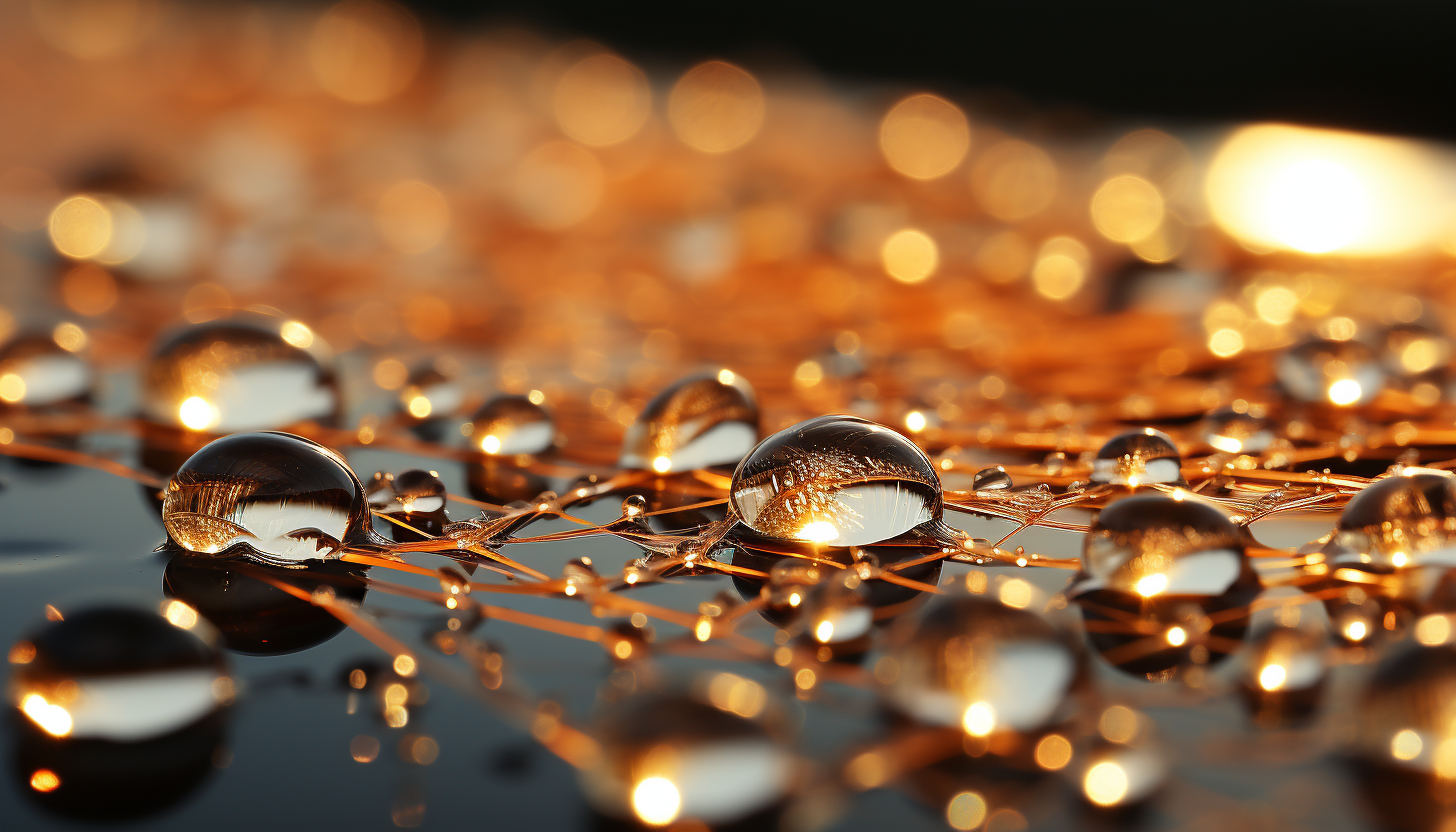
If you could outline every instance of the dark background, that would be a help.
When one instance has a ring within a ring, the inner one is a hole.
[[[1151,121],[1278,120],[1456,140],[1456,3],[1432,2],[1099,2],[1063,3],[1034,0],[944,3],[903,0],[875,3],[796,3],[789,0],[684,0],[674,3],[564,2],[560,0],[407,0],[425,19],[447,24],[518,22],[555,36],[593,38],[646,65],[721,57],[755,67],[767,62],[801,61],[843,82],[869,81],[929,87],[1013,116],[1019,113],[1089,114]]]

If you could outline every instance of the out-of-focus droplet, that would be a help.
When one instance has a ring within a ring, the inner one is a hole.
[[[187,460],[165,489],[162,519],[172,540],[188,551],[214,555],[238,546],[243,554],[264,562],[287,566],[332,556],[346,543],[367,536],[367,507],[362,484],[337,453],[301,437],[278,432],[239,433],[211,442]]]
[[[691,377],[670,386],[651,400],[628,429],[624,439],[619,464],[626,468],[649,470],[662,474],[738,463],[752,448],[757,438],[759,413],[752,389],[741,375],[720,372]]]
[[[889,165],[898,172],[913,179],[928,180],[946,175],[960,164],[969,149],[971,138],[970,126],[963,112],[953,104],[936,95],[922,93],[907,97],[896,104],[884,117],[880,126],[880,147]]]
[[[484,403],[471,419],[468,440],[473,447],[488,455],[495,456],[532,455],[546,452],[555,445],[555,426],[551,415],[540,405],[525,396],[509,395],[497,395]]]
[[[1283,389],[1296,399],[1309,403],[1324,403],[1342,407],[1368,404],[1384,388],[1386,375],[1370,348],[1356,340],[1312,339],[1281,353],[1274,363],[1275,375]]]
[[[1399,377],[1414,377],[1447,365],[1453,353],[1453,342],[1445,334],[1430,327],[1419,324],[1398,324],[1387,329],[1384,333],[1381,358],[1387,370],[1393,375]]]
[[[1082,568],[1067,593],[1081,605],[1089,638],[1106,660],[1130,672],[1156,674],[1187,663],[1202,664],[1220,660],[1239,644],[1248,626],[1249,606],[1262,587],[1248,561],[1243,533],[1217,509],[1202,502],[1156,494],[1138,494],[1115,501],[1102,510],[1089,529],[1084,542]]]
[[[90,395],[94,379],[93,370],[85,358],[61,347],[54,338],[41,335],[20,335],[0,348],[0,407],[48,407],[83,401]]]
[[[941,517],[942,503],[939,479],[925,453],[898,432],[852,416],[824,416],[798,423],[764,440],[740,463],[733,477],[729,501],[747,527],[770,538],[838,546],[868,545],[888,540]]]
[[[424,38],[418,22],[405,8],[379,0],[345,0],[329,8],[315,24],[308,46],[308,58],[316,80],[325,91],[345,101],[358,104],[376,103],[397,95],[413,80],[424,55]]]
[[[1047,240],[1039,250],[1032,268],[1032,283],[1037,292],[1047,298],[1054,300],[1064,300],[1073,296],[1083,287],[1091,268],[1090,254],[1084,244],[1074,238],[1062,236]]]
[[[790,794],[794,756],[760,723],[728,709],[673,693],[638,693],[618,703],[603,715],[595,734],[603,752],[597,762],[581,772],[581,784],[588,801],[603,815],[661,826],[682,817],[718,827],[775,807]]]
[[[310,338],[310,349],[304,350],[287,341],[281,331],[290,324],[269,318],[240,316],[194,325],[160,341],[143,374],[142,411],[151,422],[197,431],[230,432],[284,427],[306,421],[330,422],[337,413],[338,399],[332,373],[321,364],[318,355],[328,355],[323,344]]]
[[[862,656],[868,648],[875,610],[867,583],[851,570],[832,569],[832,574],[828,574],[812,586],[806,587],[804,599],[800,604],[805,643],[816,647],[822,645],[830,649],[828,654],[841,659]]]
[[[1325,564],[1331,569],[1347,567],[1362,571],[1388,572],[1397,569],[1436,566],[1443,568],[1456,564],[1456,480],[1456,475],[1441,469],[1409,467],[1371,483],[1353,496],[1341,513],[1337,529],[1323,549]]]
[[[972,192],[978,202],[991,216],[1008,223],[1019,222],[1041,213],[1051,202],[1056,193],[1057,171],[1052,159],[1040,148],[1022,141],[1013,139],[1000,142],[979,155],[971,169],[970,183]]]
[[[920,722],[943,727],[974,729],[975,737],[998,732],[1031,733],[1068,717],[1067,697],[1080,668],[1076,650],[1051,624],[1033,612],[1013,607],[986,595],[967,595],[938,600],[916,627],[906,643],[894,653],[900,671],[885,695],[894,708]]]
[[[1066,770],[1079,780],[1078,785],[1086,800],[1098,809],[1113,811],[1132,808],[1144,803],[1164,785],[1168,776],[1167,764],[1158,750],[1150,744],[1140,743],[1129,745],[1114,743],[1100,743],[1083,758],[1083,764]]]
[[[1456,773],[1456,739],[1453,735],[1452,707],[1456,700],[1456,647],[1445,644],[1436,646],[1410,646],[1391,654],[1376,670],[1356,708],[1361,718],[1352,721],[1354,763],[1363,794],[1390,828],[1405,830],[1438,830],[1450,821],[1453,813],[1443,787]]]
[[[1137,487],[1143,485],[1184,482],[1181,472],[1181,455],[1170,436],[1151,428],[1142,428],[1117,435],[1107,441],[1098,452],[1093,464],[1091,479],[1095,482]]]
[[[552,100],[553,109],[559,127],[570,137],[590,146],[608,146],[618,144],[632,137],[642,128],[651,113],[651,90],[646,77],[637,67],[615,55],[600,53],[583,58],[565,71],[557,82]]]
[[[1010,489],[1013,484],[1011,476],[1000,466],[995,466],[977,471],[972,480],[972,490],[979,492],[1002,491]]]
[[[1273,443],[1275,436],[1271,423],[1267,419],[1226,408],[1210,413],[1203,421],[1202,436],[1207,444],[1219,451],[1236,454],[1257,454],[1263,452]]]
[[[12,700],[33,725],[53,737],[134,742],[167,734],[198,721],[232,699],[232,685],[221,654],[205,639],[211,631],[199,623],[194,610],[188,617],[174,616],[190,626],[182,627],[155,613],[119,607],[100,607],[71,614],[25,639],[35,648],[34,660],[16,668],[11,678]]]
[[[668,104],[669,121],[680,139],[693,148],[707,153],[723,153],[744,145],[758,133],[765,116],[765,100],[763,91],[757,80],[743,69],[722,61],[708,61],[692,68],[679,79],[670,94]]]
[[[75,266],[66,272],[61,279],[60,290],[61,296],[67,307],[82,315],[91,316],[101,315],[111,310],[118,300],[117,282],[107,270],[94,264],[84,263]]]
[[[591,152],[569,142],[557,141],[540,146],[525,157],[515,171],[512,194],[515,208],[526,221],[533,225],[550,230],[564,229],[584,220],[595,211],[602,197],[605,185],[605,177],[601,164]]]
[[[1311,716],[1320,704],[1327,672],[1324,656],[1325,641],[1321,635],[1291,627],[1275,626],[1253,637],[1244,655],[1244,665],[1240,689],[1256,723],[1268,727],[1299,722]]]
[[[437,434],[442,432],[444,421],[458,411],[465,402],[465,392],[463,382],[457,377],[453,366],[439,361],[430,361],[419,365],[411,371],[398,395],[399,408],[412,422],[422,425],[428,438],[435,439]]]

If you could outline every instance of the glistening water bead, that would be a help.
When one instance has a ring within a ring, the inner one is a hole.
[[[331,557],[347,542],[368,541],[367,506],[362,485],[347,464],[335,452],[302,437],[276,432],[237,434],[214,441],[189,458],[165,489],[162,519],[172,541],[190,552],[219,554],[234,549],[257,560],[278,565],[299,566],[305,561]]]
[[[665,389],[649,402],[626,432],[619,463],[623,468],[648,470],[664,473],[736,464],[753,447],[758,435],[759,411],[751,388],[743,378],[728,370],[687,378]]]
[[[543,407],[525,396],[509,395],[498,395],[485,402],[476,412],[465,429],[469,444],[488,456],[536,455],[551,449],[556,441],[555,425],[551,416]]]
[[[942,517],[941,485],[929,459],[913,442],[889,428],[852,416],[821,416],[792,426],[764,440],[737,466],[730,489],[730,503],[745,526],[768,538],[838,546],[857,546],[883,542]]]
[[[1115,501],[1102,510],[1085,536],[1081,570],[1066,592],[1082,609],[1089,638],[1106,660],[1133,673],[1157,674],[1186,663],[1201,664],[1215,661],[1237,648],[1248,625],[1248,608],[1262,587],[1247,559],[1245,534],[1216,508],[1193,499],[1178,499],[1160,494],[1138,494]]]
[[[1140,485],[1184,483],[1181,473],[1181,456],[1171,437],[1150,427],[1118,434],[1106,442],[1098,452],[1092,468],[1091,478],[1093,482],[1136,487]]]
[[[54,338],[41,335],[23,335],[13,339],[0,348],[0,408],[11,407],[41,408],[84,401],[90,393],[94,378],[93,370],[82,357],[59,346]]]

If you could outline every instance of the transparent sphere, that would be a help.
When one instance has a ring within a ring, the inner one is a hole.
[[[868,638],[875,619],[875,607],[866,581],[861,580],[852,570],[831,569],[832,574],[825,574],[814,584],[806,587],[802,610],[804,627],[809,642],[842,650],[844,655],[864,652],[868,647]]]
[[[1068,717],[1067,697],[1080,668],[1076,651],[1046,619],[1025,609],[1018,609],[986,595],[967,595],[939,599],[920,621],[907,642],[893,653],[899,672],[884,695],[893,708],[922,723],[964,729],[975,736],[987,736],[995,732],[1033,732]]]
[[[1244,533],[1217,509],[1205,503],[1158,494],[1139,494],[1115,501],[1102,510],[1091,525],[1084,540],[1081,569],[1066,592],[1081,605],[1086,628],[1093,645],[1111,663],[1137,673],[1158,673],[1186,663],[1200,664],[1224,657],[1238,646],[1248,625],[1249,605],[1261,590],[1259,579],[1246,558]]]
[[[448,363],[436,361],[420,365],[411,371],[398,396],[399,405],[405,415],[417,421],[442,419],[458,411],[465,402],[465,388],[462,382],[456,377]]]
[[[232,685],[221,654],[212,646],[210,629],[189,606],[175,601],[163,604],[162,613],[124,607],[98,607],[75,612],[32,633],[12,648],[11,699],[28,722],[48,736],[76,739],[96,739],[127,743],[147,740],[176,731],[201,720],[232,698]]]
[[[972,490],[979,492],[1001,491],[1008,490],[1013,486],[1013,479],[1000,465],[983,469],[975,473],[972,480]]]
[[[635,694],[611,707],[603,716],[595,733],[603,751],[597,764],[580,772],[585,798],[603,815],[662,826],[681,818],[713,825],[729,824],[759,814],[783,802],[794,786],[795,756],[759,721],[767,709],[767,692],[755,682],[723,672],[705,680],[702,700],[678,693],[652,692]]]
[[[1324,637],[1309,630],[1276,625],[1252,637],[1245,653],[1240,685],[1241,693],[1256,723],[1270,727],[1302,720],[1311,716],[1319,705],[1324,688],[1327,670],[1324,654],[1326,643]]]
[[[531,455],[543,453],[551,449],[555,442],[555,427],[552,417],[544,408],[524,396],[510,395],[498,395],[485,402],[473,416],[470,423],[469,442],[475,448],[488,455],[510,456],[524,454]]]
[[[366,498],[371,510],[400,522],[383,519],[375,522],[386,526],[392,538],[399,542],[416,541],[441,534],[448,519],[446,511],[447,491],[437,472],[411,468],[398,474],[379,472],[365,485]]]
[[[852,416],[821,416],[792,426],[762,441],[737,467],[732,482],[729,501],[741,520],[753,531],[770,538],[840,546],[868,545],[888,540],[942,517],[941,485],[929,459],[913,442],[889,428]]]
[[[308,570],[269,570],[268,581],[258,576],[258,568],[240,568],[236,562],[179,551],[169,561],[163,574],[164,593],[191,606],[219,631],[225,647],[230,651],[250,655],[282,655],[308,649],[331,639],[347,629],[345,623],[327,609],[307,599],[319,591],[345,601],[363,602],[368,586],[364,567],[337,562],[313,564]],[[275,585],[280,582],[307,596],[302,598]]]
[[[1231,453],[1257,454],[1267,449],[1276,438],[1271,423],[1266,419],[1224,408],[1210,414],[1202,421],[1201,436],[1208,445],[1219,451]]]
[[[1440,469],[1404,468],[1400,472],[1371,483],[1353,497],[1342,511],[1336,532],[1322,550],[1330,567],[1347,566],[1373,571],[1381,571],[1425,565],[1456,566],[1456,475]]]
[[[53,338],[40,335],[23,335],[13,339],[0,348],[0,406],[44,407],[82,401],[90,394],[94,379],[92,368],[82,357],[59,346]]]
[[[1143,428],[1116,435],[1108,440],[1097,453],[1091,475],[1092,482],[1132,486],[1160,483],[1183,483],[1180,454],[1172,439],[1166,434],[1151,428]]]
[[[1456,820],[1456,801],[1449,784],[1456,775],[1456,647],[1449,645],[1412,647],[1392,655],[1378,667],[1357,709],[1360,718],[1353,721],[1355,766],[1365,795],[1390,829],[1440,831]]]
[[[281,323],[265,317],[240,316],[191,326],[162,341],[147,364],[142,381],[142,408],[145,418],[155,423],[193,430],[226,433],[279,428],[307,421],[330,422],[338,412],[339,402],[331,371],[318,361],[319,348],[310,334],[311,351],[295,346],[280,333],[287,331],[295,342],[302,342],[298,333],[285,327],[301,325]]]
[[[1282,353],[1274,362],[1275,375],[1282,388],[1295,399],[1309,403],[1325,403],[1340,406],[1362,405],[1371,401],[1385,385],[1387,375],[1372,350],[1362,342],[1313,339],[1302,343]]]
[[[300,565],[304,561],[331,556],[345,543],[367,535],[367,508],[363,487],[346,463],[335,452],[302,437],[276,432],[234,434],[211,442],[187,460],[165,489],[162,519],[172,541],[190,552],[216,554],[238,547],[240,552],[261,561],[282,565]]]
[[[727,369],[717,373],[691,377],[674,384],[649,401],[625,434],[619,464],[624,468],[655,471],[661,473],[684,471],[737,463],[752,449],[757,439],[759,412],[752,389],[742,377]]]

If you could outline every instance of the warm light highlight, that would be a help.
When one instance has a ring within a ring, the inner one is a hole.
[[[589,146],[609,146],[625,141],[640,131],[651,113],[651,91],[645,75],[635,66],[615,55],[600,53],[583,58],[565,71],[556,84],[552,104],[558,125],[566,135]]]
[[[692,68],[681,77],[670,93],[668,105],[668,116],[673,129],[682,141],[695,149],[710,153],[720,153],[733,150],[747,143],[758,133],[765,116],[765,99],[763,91],[757,80],[743,69],[722,61],[709,61]]]
[[[964,158],[970,146],[970,126],[963,112],[953,104],[935,95],[922,93],[905,98],[894,106],[883,118],[880,128],[880,147],[888,164],[899,173],[914,179],[927,180],[941,177],[956,168]]]
[[[939,252],[935,241],[925,233],[915,229],[903,229],[889,236],[881,247],[881,259],[886,273],[899,282],[910,284],[922,282],[935,272],[939,263]]]

